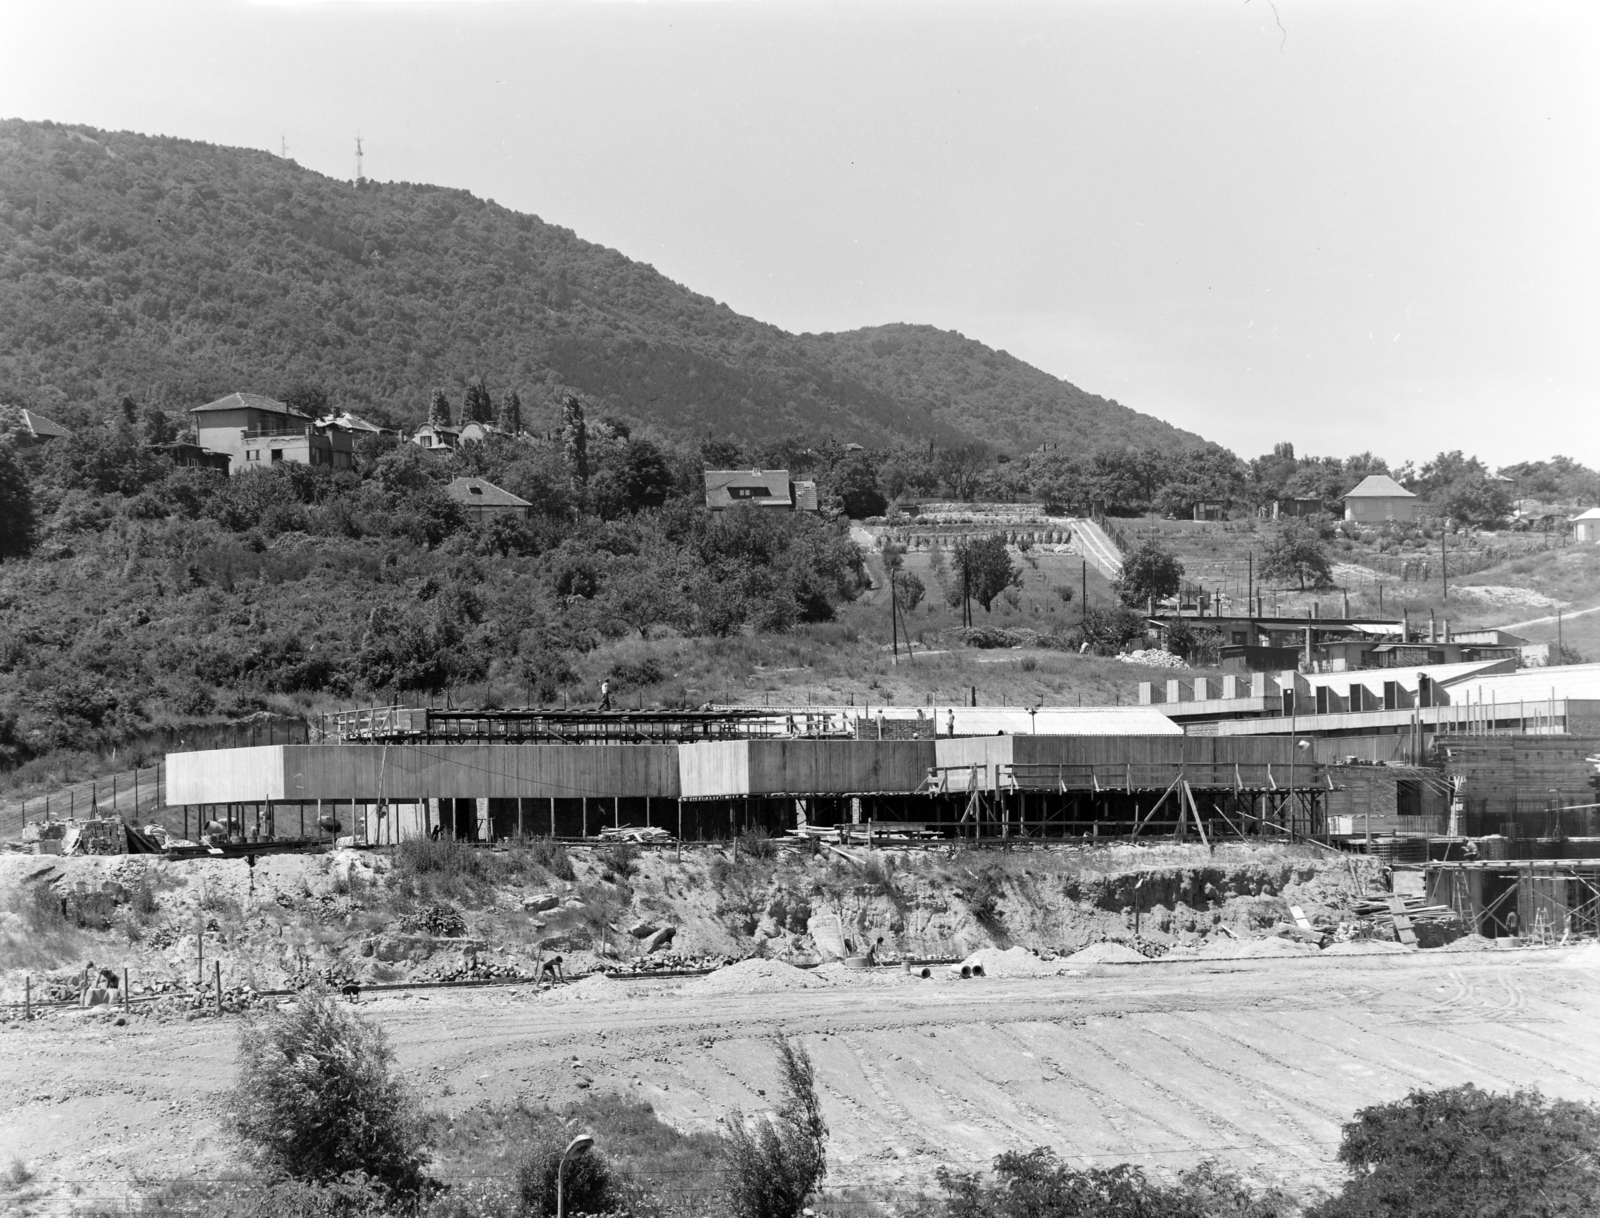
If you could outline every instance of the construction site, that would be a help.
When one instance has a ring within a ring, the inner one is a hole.
[[[17,1098],[0,1112],[0,1140],[49,1170],[57,1198],[95,1178],[123,1179],[158,1146],[186,1172],[217,1168],[222,1145],[204,1078],[223,1078],[233,1039],[199,1030],[281,1001],[316,980],[341,989],[392,1036],[406,1075],[452,1113],[486,1103],[561,1103],[596,1088],[644,1097],[679,1129],[712,1129],[733,1108],[760,1110],[765,1037],[798,1036],[816,1058],[842,1186],[910,1196],[947,1163],[978,1165],[1022,1140],[1047,1140],[1089,1165],[1128,1161],[1159,1173],[1214,1157],[1306,1196],[1335,1182],[1338,1127],[1360,1103],[1467,1080],[1597,1100],[1582,1048],[1600,1025],[1592,977],[1600,976],[1600,743],[1591,669],[1540,672],[1545,697],[1509,697],[1487,682],[1528,680],[1476,665],[1387,676],[1383,711],[1350,689],[1364,675],[1281,672],[1222,684],[1172,682],[1131,707],[727,705],[687,711],[370,706],[325,714],[267,744],[169,753],[160,765],[18,808],[0,886],[27,896],[3,927],[15,966],[0,976],[0,1086]],[[96,1080],[126,1053],[152,1063],[132,1104]]]

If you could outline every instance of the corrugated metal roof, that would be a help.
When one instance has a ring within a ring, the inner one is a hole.
[[[1368,476],[1343,498],[1415,498],[1416,496],[1387,475],[1374,474]]]

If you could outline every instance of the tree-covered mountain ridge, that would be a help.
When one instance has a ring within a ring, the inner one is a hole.
[[[959,334],[919,325],[891,325],[835,334],[789,334],[671,281],[652,268],[558,226],[455,189],[408,183],[340,182],[263,151],[44,122],[0,120],[0,399],[69,421],[98,415],[125,395],[176,410],[240,389],[283,395],[296,386],[320,387],[340,406],[407,424],[420,422],[436,385],[456,398],[473,375],[522,395],[534,425],[553,420],[562,392],[576,390],[600,411],[686,438],[711,435],[753,441],[793,436],[884,446],[982,441],[1015,452],[1054,442],[1080,449],[1203,445],[1201,438],[1079,388]]]

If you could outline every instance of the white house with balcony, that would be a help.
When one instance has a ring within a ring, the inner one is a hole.
[[[353,434],[345,429],[322,424],[281,402],[260,395],[238,392],[191,410],[200,448],[230,455],[230,473],[235,474],[283,462],[346,470],[353,466]]]

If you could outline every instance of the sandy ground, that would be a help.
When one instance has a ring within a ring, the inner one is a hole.
[[[847,976],[831,970],[781,992],[716,992],[704,983],[591,981],[555,995],[503,989],[367,997],[359,1007],[389,1032],[401,1067],[429,1104],[451,1111],[486,1102],[572,1100],[583,1083],[642,1096],[680,1128],[711,1127],[729,1110],[760,1111],[775,1093],[771,1035],[799,1036],[817,1064],[831,1130],[834,1182],[912,1188],[929,1182],[938,1164],[982,1165],[999,1151],[1048,1143],[1074,1162],[1178,1168],[1208,1156],[1297,1191],[1335,1182],[1338,1128],[1359,1106],[1399,1098],[1409,1089],[1473,1082],[1491,1089],[1537,1086],[1550,1095],[1600,1101],[1600,948],[1562,949],[1097,965],[1049,978],[917,981],[900,975]],[[161,1178],[225,1166],[231,1158],[218,1126],[218,1093],[229,1083],[240,1020],[156,1023],[136,1018],[123,1028],[98,1020],[58,1019],[0,1029],[0,1155],[27,1160],[55,1195],[121,1196],[135,1174]]]

